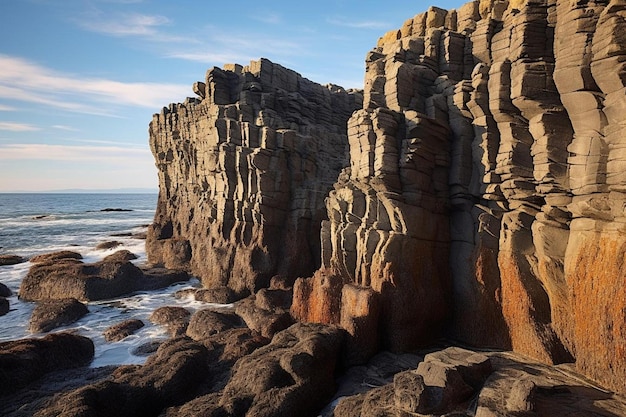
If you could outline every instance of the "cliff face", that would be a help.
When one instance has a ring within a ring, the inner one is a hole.
[[[622,393],[626,376],[626,269],[622,266],[626,247],[626,117],[626,5],[623,1],[477,0],[451,12],[433,7],[383,36],[366,58],[365,89],[361,106],[359,94],[319,87],[265,60],[242,69],[209,71],[202,101],[170,106],[151,123],[151,144],[159,166],[161,190],[157,215],[147,245],[151,261],[189,267],[209,286],[229,286],[241,293],[265,286],[271,274],[308,277],[295,282],[292,314],[300,320],[341,324],[351,335],[353,361],[359,362],[381,347],[404,351],[442,334],[472,345],[515,350],[548,363],[575,362],[580,371]]]
[[[335,86],[322,86],[303,78],[297,73],[262,58],[248,66],[228,65],[223,69],[213,68],[207,72],[205,81],[193,85],[198,98],[189,99],[183,104],[172,104],[154,117],[150,127],[150,144],[158,166],[160,190],[155,221],[149,231],[146,248],[150,262],[164,264],[168,267],[186,269],[199,276],[206,287],[229,287],[242,296],[268,286],[270,278],[277,273],[289,277],[308,276],[320,265],[319,230],[324,214],[324,198],[346,162],[347,154],[346,121],[362,101],[361,94],[347,91]]]

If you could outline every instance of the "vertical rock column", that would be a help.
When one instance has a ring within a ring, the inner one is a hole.
[[[626,6],[623,1],[585,2],[574,4],[559,1],[559,12],[565,16],[563,23],[576,19],[577,25],[563,26],[563,32],[577,30],[571,38],[584,45],[581,67],[564,68],[558,87],[567,97],[566,106],[571,115],[575,131],[575,140],[570,148],[570,180],[574,197],[571,206],[573,218],[567,250],[566,277],[572,300],[573,321],[576,351],[576,365],[579,370],[618,392],[623,392],[626,377],[626,274],[623,263],[626,246],[624,219],[626,176],[625,172],[626,124],[623,116],[626,109]]]
[[[206,287],[229,287],[242,296],[266,286],[273,275],[280,274],[292,279],[312,274],[320,262],[319,234],[321,222],[325,217],[324,198],[347,161],[346,122],[353,111],[363,103],[361,94],[330,85],[322,86],[303,78],[295,72],[263,59],[247,66],[227,65],[224,69],[214,68],[208,71],[205,82],[195,84],[194,89],[200,97],[181,104],[172,104],[154,117],[150,127],[151,146],[157,162],[160,190],[155,222],[150,229],[146,245],[149,261],[170,267],[187,269],[200,278]]]
[[[364,109],[355,113],[348,123],[348,134],[350,146],[350,167],[343,172],[327,200],[328,220],[322,227],[322,267],[313,278],[298,280],[294,288],[293,315],[302,320],[340,323],[353,337],[352,362],[364,361],[380,346],[397,351],[409,349],[422,345],[441,333],[449,298],[449,274],[448,259],[449,245],[448,204],[449,128],[434,117],[420,112],[433,106],[426,101],[436,89],[436,72],[440,33],[428,27],[429,39],[413,36],[399,40],[400,32],[392,33],[383,38],[379,46],[368,55]],[[340,316],[332,314],[333,310],[319,307],[340,305]],[[385,75],[384,83],[380,80],[382,67]]]

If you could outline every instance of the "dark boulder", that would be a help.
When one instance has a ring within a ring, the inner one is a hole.
[[[12,295],[12,291],[4,284],[0,283],[0,297],[9,297]]]
[[[127,337],[133,334],[138,330],[144,326],[143,320],[135,319],[129,319],[108,327],[103,334],[107,342],[116,342],[122,340]]]
[[[90,339],[75,334],[63,332],[50,334],[42,338],[32,338],[0,343],[0,396],[14,391],[23,387],[47,373],[53,371],[83,366],[91,362],[94,355],[94,345]]]
[[[18,264],[22,263],[26,261],[26,259],[20,256],[16,255],[4,254],[6,255],[0,255],[0,266],[6,266]]]
[[[8,300],[4,297],[0,296],[0,316],[2,316],[8,313],[10,309],[10,304]]]
[[[73,298],[66,299],[43,301],[37,304],[31,315],[29,327],[30,332],[35,333],[39,333],[48,332],[58,327],[74,323],[88,313],[88,309],[84,304]]]
[[[108,242],[103,242],[96,245],[96,249],[99,250],[106,250],[115,248],[122,245],[122,243],[118,241],[106,241]]]
[[[103,262],[109,262],[128,261],[137,259],[137,256],[128,250],[123,249],[117,251],[110,255],[106,256],[103,260]]]
[[[198,385],[208,376],[208,353],[205,347],[187,338],[176,338],[162,344],[154,355],[150,355],[143,366],[121,366],[107,379],[57,396],[47,408],[36,414],[36,416],[117,416],[121,417],[142,416],[156,416],[166,407],[180,405],[195,397]]]
[[[81,254],[73,251],[64,250],[60,251],[38,255],[30,258],[30,263],[44,263],[62,260],[69,260],[67,259],[79,260],[83,258]]]
[[[166,326],[170,335],[174,337],[183,335],[187,328],[191,314],[188,310],[182,307],[174,306],[164,306],[156,309],[151,315],[149,319],[152,323]]]
[[[231,289],[227,287],[219,287],[215,288],[205,289],[200,289],[195,291],[195,300],[209,303],[224,304],[228,304],[233,303],[239,299],[236,293]]]
[[[207,415],[248,416],[317,416],[319,411],[333,395],[335,388],[335,368],[338,360],[343,339],[343,331],[333,326],[298,323],[277,334],[269,345],[257,349],[237,362],[233,369],[232,377],[224,389],[218,405],[207,409]]]
[[[143,271],[129,261],[117,260],[104,260],[96,263],[86,264],[74,259],[64,258],[56,261],[48,261],[34,264],[22,282],[19,293],[20,298],[27,301],[73,298],[84,301],[101,300],[120,296],[143,290],[151,290],[166,287],[176,282],[188,280],[189,276],[185,272],[160,269],[154,269]]]
[[[233,313],[226,313],[205,309],[197,312],[192,316],[187,329],[187,335],[195,340],[199,340],[200,341],[208,337],[226,330],[243,326],[243,321],[239,316]]]
[[[258,332],[265,337],[272,338],[276,333],[289,327],[294,323],[293,319],[289,311],[281,308],[266,309],[265,299],[252,295],[238,302],[235,309],[236,314],[240,316],[249,328]]]

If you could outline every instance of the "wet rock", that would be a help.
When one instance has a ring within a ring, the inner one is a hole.
[[[77,367],[86,365],[92,360],[94,353],[94,345],[90,339],[70,333],[54,333],[41,338],[24,339],[0,343],[0,395],[7,394],[25,386],[29,383],[52,371]]]
[[[52,258],[46,257],[40,262],[34,263],[21,284],[19,294],[20,298],[27,301],[73,298],[84,301],[91,301],[112,298],[142,290],[151,290],[166,287],[176,282],[184,281],[190,279],[186,272],[178,271],[171,271],[159,268],[151,269],[143,271],[129,261],[109,260],[88,264],[83,263],[75,258],[67,258],[68,254],[62,254],[63,258],[58,259],[54,253]]]
[[[61,394],[54,399],[50,406],[36,414],[36,416],[64,415],[111,415],[122,416],[157,415],[166,407],[186,402],[192,398],[199,383],[206,377],[208,372],[207,351],[203,346],[186,338],[176,338],[162,344],[155,354],[151,355],[142,366],[121,366],[108,379]]]
[[[0,266],[6,266],[18,264],[22,263],[26,261],[26,259],[20,256],[16,255],[4,254],[5,255],[0,255]]]
[[[103,333],[104,337],[107,342],[115,342],[120,341],[129,336],[133,334],[138,330],[144,326],[143,320],[135,319],[129,319],[113,325],[108,327]]]
[[[104,250],[113,249],[121,245],[122,245],[122,243],[118,241],[108,241],[106,242],[102,242],[96,245],[96,249],[99,250]]]
[[[32,313],[29,324],[29,331],[32,333],[41,333],[48,332],[58,327],[71,324],[77,321],[89,312],[87,306],[72,297],[68,299],[52,300],[38,302]]]
[[[83,258],[81,254],[73,251],[64,250],[55,252],[38,255],[34,256],[30,258],[30,262],[34,264],[42,263],[46,263],[63,260],[80,260]]]
[[[162,341],[156,340],[158,341],[151,341],[143,344],[133,349],[131,353],[137,356],[148,356],[156,352],[160,346],[164,342]]]
[[[10,304],[8,300],[4,297],[0,296],[0,316],[2,316],[6,314],[10,311]]]
[[[149,320],[153,323],[166,326],[169,332],[172,337],[183,335],[187,328],[191,314],[188,310],[182,307],[174,306],[164,306],[156,309],[150,316]]]
[[[4,284],[0,283],[0,296],[3,297],[9,297],[13,295],[11,290]]]
[[[137,259],[137,256],[131,252],[125,249],[114,252],[113,254],[106,256],[103,260],[103,262],[109,262],[128,261]]]

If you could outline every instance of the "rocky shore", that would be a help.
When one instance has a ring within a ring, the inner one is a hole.
[[[194,312],[173,305],[154,311],[149,321],[166,327],[170,338],[158,346],[146,346],[146,364],[88,370],[89,340],[65,333],[0,344],[0,414],[14,416],[518,416],[626,416],[626,278],[624,269],[626,180],[622,150],[626,145],[626,7],[622,1],[476,0],[450,11],[434,7],[407,20],[401,28],[386,33],[367,55],[364,91],[319,85],[267,59],[209,69],[204,80],[192,85],[196,97],[163,108],[150,122],[150,144],[159,173],[159,196],[155,218],[147,233],[146,250],[151,268],[139,269],[120,252],[100,262],[85,264],[73,253],[56,254],[35,260],[19,291],[20,298],[42,303],[33,329],[49,330],[48,322],[65,323],[81,315],[81,303],[162,287],[194,275],[204,287],[184,292],[207,306]],[[115,344],[144,324],[129,320],[111,324],[106,338]],[[207,303],[232,303],[219,309]]]

